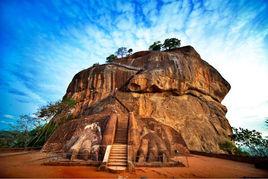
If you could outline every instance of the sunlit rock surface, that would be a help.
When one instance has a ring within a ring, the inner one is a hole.
[[[43,151],[59,151],[69,153],[71,158],[75,158],[80,152],[85,159],[99,159],[103,157],[106,146],[115,143],[117,124],[122,124],[121,128],[125,130],[126,143],[131,146],[131,156],[133,161],[140,162],[157,161],[160,154],[163,160],[168,160],[177,152],[185,153],[188,149],[193,150],[218,153],[222,153],[218,145],[229,137],[231,133],[231,127],[225,116],[227,109],[221,102],[230,89],[229,83],[221,76],[219,72],[206,62],[202,60],[193,47],[188,46],[163,52],[151,51],[141,51],[127,57],[116,60],[112,63],[91,67],[76,74],[70,84],[64,97],[73,99],[77,102],[75,107],[56,115],[52,120],[60,125],[43,147]]]

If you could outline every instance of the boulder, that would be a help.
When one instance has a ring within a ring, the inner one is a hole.
[[[76,101],[75,106],[54,116],[52,121],[60,125],[43,147],[43,151],[58,151],[69,152],[73,158],[82,152],[87,156],[93,151],[92,147],[98,145],[99,151],[103,151],[107,145],[111,145],[116,137],[117,124],[127,120],[127,143],[131,148],[130,157],[133,162],[169,161],[171,157],[178,153],[186,155],[191,150],[218,153],[224,152],[219,148],[219,144],[229,138],[232,133],[231,127],[225,116],[227,109],[221,102],[230,89],[229,83],[222,77],[218,71],[202,59],[192,46],[188,46],[162,52],[156,51],[144,51],[135,53],[127,57],[114,60],[112,63],[91,67],[76,74],[67,89],[64,99],[68,98]],[[67,121],[63,116],[69,116]]]

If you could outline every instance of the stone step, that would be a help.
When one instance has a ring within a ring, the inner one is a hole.
[[[126,162],[126,159],[109,159],[108,163],[111,162]]]
[[[109,164],[112,165],[117,165],[115,164],[124,165],[125,164],[126,165],[127,164],[127,160],[120,160],[122,161],[116,160],[114,160],[110,161],[109,159],[108,164],[109,166]]]
[[[116,133],[123,133],[127,134],[127,130],[123,131],[124,130],[120,131],[116,131]]]
[[[117,135],[114,137],[119,138],[127,138],[127,136]]]
[[[116,151],[112,151],[110,155],[112,156],[117,155],[126,155],[128,153],[126,151],[122,152]]]
[[[125,145],[127,141],[127,139],[118,139],[114,141],[116,142],[114,143],[119,142],[123,142]]]
[[[116,131],[116,134],[121,133],[127,134],[127,130],[123,131],[124,130],[120,131]]]
[[[114,154],[119,153],[126,153],[127,152],[126,149],[112,149],[111,151],[112,155],[114,152]]]
[[[126,148],[127,146],[123,144],[113,144],[112,148]]]
[[[123,134],[116,134],[115,137],[126,138],[127,138],[127,135]]]
[[[122,171],[126,170],[126,167],[122,166],[109,166],[108,169],[116,171]]]
[[[127,137],[125,136],[123,136],[119,135],[121,136],[116,136],[115,140],[116,139],[118,138],[123,139],[127,139]]]
[[[125,163],[121,163],[111,162],[113,163],[108,163],[108,166],[127,166],[127,165],[126,161]]]
[[[126,141],[116,141],[113,143],[120,144],[126,144],[128,142]]]
[[[128,153],[126,151],[124,152],[112,151],[110,155],[111,156],[120,156],[118,155],[123,156],[124,156]]]
[[[117,140],[113,143],[120,144],[126,144],[127,142],[127,140]]]
[[[110,150],[126,150],[126,147],[122,148],[118,147],[120,148],[113,148]]]
[[[128,139],[125,137],[119,137],[114,140],[124,140],[124,141]]]
[[[124,146],[125,147],[112,147],[112,149],[113,149],[126,150],[128,148]]]
[[[109,160],[121,160],[122,159],[127,160],[127,157],[125,156],[111,156],[110,155]]]
[[[112,156],[117,156],[121,155],[122,156],[127,154],[126,150],[125,152],[111,151],[113,152],[109,155]]]
[[[127,131],[118,131],[115,133],[116,135],[120,134],[127,135]]]
[[[115,136],[118,137],[127,137],[127,134],[122,132],[123,133],[116,133]]]
[[[121,126],[123,127],[117,127],[117,131],[126,131],[127,129],[128,128]]]
[[[113,143],[118,144],[126,144],[128,142],[126,141],[116,141]]]
[[[116,149],[112,149],[111,152],[111,154],[124,153],[128,152],[125,150]]]
[[[122,153],[126,153],[128,151],[125,149],[111,149],[111,154]]]
[[[119,138],[124,138],[122,139],[127,138],[126,136],[118,135],[117,137],[117,135],[114,137]]]
[[[126,160],[125,162],[108,162],[108,166],[126,166],[127,164]]]
[[[120,153],[111,153],[110,157],[111,156],[124,156],[128,154],[126,152],[122,152]]]
[[[113,148],[110,150],[114,151],[112,150],[121,151],[126,151],[126,147],[122,148]]]

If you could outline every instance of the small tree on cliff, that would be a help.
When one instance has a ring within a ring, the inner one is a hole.
[[[175,38],[171,38],[169,39],[165,39],[164,43],[162,47],[167,50],[174,49],[175,48],[179,48],[181,44],[181,41],[179,39]]]
[[[115,52],[117,56],[122,57],[126,56],[128,52],[127,48],[125,47],[121,47]]]
[[[106,57],[106,62],[109,63],[115,60],[116,58],[117,60],[117,56],[113,54],[109,55],[111,56]]]
[[[158,51],[160,51],[162,46],[161,42],[159,41],[154,42],[153,44],[149,46],[149,50]]]
[[[128,51],[128,55],[131,55],[133,51],[133,49],[131,47]]]

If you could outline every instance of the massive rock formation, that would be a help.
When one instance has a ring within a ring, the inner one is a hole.
[[[229,83],[221,76],[219,72],[206,62],[202,60],[193,47],[188,46],[163,52],[153,51],[142,51],[124,58],[118,59],[111,63],[91,67],[76,74],[70,84],[64,97],[75,100],[77,104],[67,111],[63,111],[55,116],[52,121],[58,124],[58,128],[43,147],[43,151],[59,151],[69,153],[72,159],[81,153],[85,159],[103,158],[106,146],[116,142],[129,144],[130,148],[127,154],[132,162],[166,161],[176,153],[186,153],[187,149],[192,150],[219,153],[223,152],[219,147],[219,143],[225,141],[232,132],[228,120],[224,117],[228,109],[220,103],[231,88]]]

